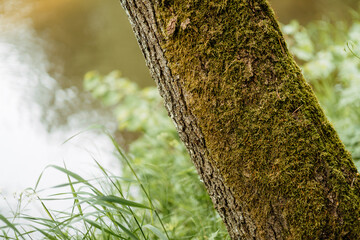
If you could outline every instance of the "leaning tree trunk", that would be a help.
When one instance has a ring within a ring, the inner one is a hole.
[[[360,239],[360,186],[359,175],[351,159],[333,128],[324,115],[310,87],[305,81],[299,68],[288,51],[274,14],[265,0],[120,0],[127,13],[149,68],[165,101],[165,105],[176,126],[182,140],[185,144],[215,206],[226,225],[232,239]]]

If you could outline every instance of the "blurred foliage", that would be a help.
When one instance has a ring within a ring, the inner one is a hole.
[[[121,76],[120,72],[115,71],[103,77],[98,72],[90,72],[85,75],[84,88],[92,93],[94,98],[99,99],[104,105],[112,108],[117,119],[120,131],[128,131],[142,134],[137,139],[129,144],[128,154],[131,156],[132,166],[147,190],[155,207],[160,213],[171,239],[229,239],[227,232],[220,218],[215,211],[194,167],[191,162],[185,148],[163,106],[163,101],[155,87],[140,89],[136,84]],[[128,169],[124,167],[123,172],[124,176],[133,175]]]
[[[358,56],[360,52],[359,44],[360,42],[360,19],[358,14],[353,11],[353,22],[350,24],[340,21],[335,23],[327,21],[320,21],[314,22],[305,27],[300,26],[298,22],[294,21],[282,28],[291,51],[300,64],[306,79],[315,91],[317,97],[327,116],[334,126],[346,147],[352,154],[353,158],[359,169],[360,151],[360,60]]]

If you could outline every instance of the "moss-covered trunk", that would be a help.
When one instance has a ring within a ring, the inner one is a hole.
[[[121,0],[122,5],[127,12],[151,73],[157,83],[169,114],[174,121],[182,140],[185,144],[216,208],[227,226],[232,239],[360,239],[360,188],[359,175],[351,159],[333,128],[326,118],[311,89],[304,79],[287,48],[277,22],[268,3],[264,0]]]

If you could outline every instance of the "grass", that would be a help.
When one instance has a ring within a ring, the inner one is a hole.
[[[114,176],[97,161],[93,159],[101,173],[101,177],[86,179],[64,166],[48,165],[38,179],[34,188],[28,188],[21,194],[15,211],[9,216],[0,215],[0,239],[65,239],[97,239],[101,240],[122,239],[137,240],[158,239],[162,240],[175,239],[226,239],[227,232],[218,229],[214,230],[205,224],[201,227],[195,224],[190,225],[182,218],[175,224],[173,219],[161,205],[160,201],[169,201],[169,199],[160,200],[151,195],[151,189],[148,189],[148,180],[144,180],[133,167],[133,159],[129,158],[110,134],[106,132],[114,146],[116,154],[121,161],[124,168],[123,170],[128,173],[127,177]],[[47,189],[38,189],[40,181],[44,181],[43,173],[49,169],[61,172],[66,176],[67,182]],[[41,217],[26,214],[24,204],[26,196],[34,199],[41,207]],[[61,205],[63,201],[71,201],[71,207],[60,211],[58,206],[53,209],[49,206]],[[198,229],[198,235],[189,234],[188,228]],[[197,217],[205,219],[209,216],[194,216],[193,222],[198,221]],[[173,227],[179,225],[184,224],[186,231],[180,227]],[[154,192],[163,190],[161,185]],[[212,232],[207,234],[209,227]]]
[[[117,153],[132,171],[134,178],[130,179],[112,176],[99,162],[95,161],[103,176],[99,178],[89,180],[85,179],[76,173],[64,167],[52,165],[47,167],[61,172],[67,176],[67,182],[63,184],[52,187],[51,189],[57,192],[46,197],[39,197],[41,193],[46,192],[46,190],[37,190],[38,185],[42,177],[42,173],[39,178],[36,185],[33,189],[28,189],[24,192],[31,193],[36,196],[37,200],[42,205],[42,210],[46,217],[33,217],[20,212],[20,206],[11,218],[0,214],[0,232],[0,238],[5,239],[48,239],[135,239],[170,239],[168,234],[158,212],[154,207],[147,191],[134,170],[132,168],[130,161],[111,136]],[[71,208],[63,211],[51,209],[46,204],[51,201],[64,201],[70,199],[73,203]],[[140,190],[147,200],[148,204],[140,203],[140,199],[134,199],[131,193],[133,187]],[[21,196],[18,205],[21,205],[22,198]]]

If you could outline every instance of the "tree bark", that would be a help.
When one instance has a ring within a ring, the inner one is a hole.
[[[127,13],[147,64],[163,98],[167,109],[199,173],[216,208],[226,225],[232,239],[360,239],[360,188],[359,175],[351,159],[333,128],[324,115],[310,87],[305,81],[300,70],[289,53],[275,17],[266,0],[120,0]]]

